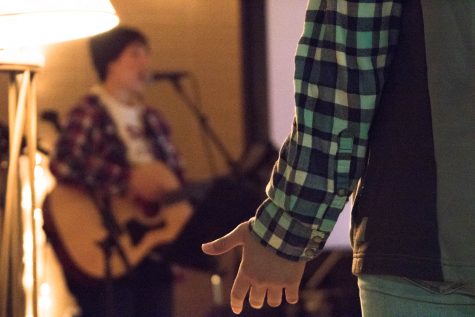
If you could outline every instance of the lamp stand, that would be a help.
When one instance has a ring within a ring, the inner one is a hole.
[[[36,156],[37,138],[36,72],[39,68],[38,66],[22,65],[0,64],[0,72],[9,74],[8,96],[9,155],[5,197],[5,205],[3,211],[3,215],[0,219],[0,249],[2,253],[0,260],[0,317],[19,317],[27,315],[34,317],[38,317],[37,252],[37,235],[35,215],[36,205],[34,174]],[[28,166],[29,184],[31,189],[30,206],[21,206],[22,201],[19,178],[19,159],[22,148],[23,135],[26,135],[26,143],[29,162]],[[27,259],[23,250],[24,242],[27,247],[31,249],[31,258]],[[22,279],[24,269],[31,271],[31,278]],[[22,217],[22,207],[30,211],[26,217]],[[24,235],[24,228],[31,228],[31,235]],[[30,311],[24,311],[27,302]],[[32,290],[25,294],[27,288]]]

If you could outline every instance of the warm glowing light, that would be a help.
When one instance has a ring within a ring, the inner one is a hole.
[[[34,219],[37,221],[41,221],[43,219],[42,216],[42,210],[40,208],[36,208],[34,211]]]
[[[52,307],[52,302],[51,289],[48,283],[45,282],[41,284],[40,289],[39,300],[39,304],[40,308],[44,310],[48,309]]]
[[[42,177],[44,173],[44,169],[40,166],[35,166],[34,171],[35,181],[38,178]]]
[[[32,203],[31,190],[29,185],[25,185],[23,189],[22,190],[22,196],[21,203],[22,209],[30,211],[31,209]]]
[[[32,232],[28,230],[29,231],[25,231],[23,235],[24,242],[23,243],[23,247],[26,254],[24,256],[32,254],[33,246],[33,237]]]
[[[221,277],[217,274],[213,274],[211,277],[213,303],[216,305],[222,305],[224,301],[223,297],[222,288],[222,281]]]
[[[40,45],[85,37],[103,32],[117,25],[119,20],[113,7],[109,0],[3,0],[0,6],[0,30],[4,30],[0,33],[0,47],[3,48]]]
[[[31,273],[29,274],[24,274],[23,279],[23,284],[24,288],[28,290],[28,291],[32,289],[33,285],[33,277]]]
[[[41,165],[42,161],[43,161],[43,157],[40,153],[36,153],[35,158],[35,164],[37,165]]]
[[[222,281],[221,277],[219,275],[215,274],[214,273],[211,277],[211,281],[212,285],[221,285]]]
[[[51,293],[51,289],[48,283],[45,282],[41,284],[40,290],[41,294],[48,295]]]
[[[42,49],[38,47],[23,47],[19,48],[15,48],[7,49],[0,50],[0,64],[21,65],[26,65],[36,67],[43,67],[45,63],[45,59],[44,54]]]
[[[35,284],[39,286],[37,296],[38,317],[42,317],[59,316],[57,309],[58,301],[57,285],[53,279],[47,273],[48,270],[46,257],[47,251],[46,244],[47,246],[46,236],[43,230],[43,216],[41,208],[35,208],[32,211],[31,191],[29,178],[30,174],[28,169],[29,163],[28,157],[20,156],[20,175],[22,187],[21,203],[23,210],[23,260],[24,266],[22,279],[25,295],[25,316],[29,316],[33,317],[34,305],[33,299],[34,293],[33,289]],[[45,197],[54,184],[54,180],[48,168],[48,158],[44,155],[38,152],[35,157],[35,175],[34,179],[36,199],[36,205],[41,206]],[[36,258],[34,258],[33,249],[35,243],[37,250]],[[36,241],[33,240],[33,228],[36,228]],[[34,278],[34,272],[36,272],[36,284]],[[67,316],[75,315],[72,313]]]

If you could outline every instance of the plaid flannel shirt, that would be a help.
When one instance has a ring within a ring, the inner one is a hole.
[[[116,126],[99,97],[92,94],[86,96],[72,109],[56,143],[56,147],[50,162],[50,170],[59,182],[70,183],[85,188],[92,188],[96,190],[102,190],[107,193],[123,193],[127,190],[130,165],[127,159],[126,147],[118,134]],[[144,112],[143,119],[146,136],[150,143],[153,154],[156,159],[165,162],[183,182],[183,164],[180,156],[171,141],[169,126],[158,112],[147,106]]]
[[[303,35],[298,44],[295,65],[295,88],[296,112],[291,133],[283,145],[266,190],[268,199],[258,208],[255,219],[251,222],[250,229],[260,240],[262,244],[275,249],[278,254],[291,260],[312,260],[325,243],[349,197],[365,170],[369,129],[382,90],[387,69],[397,42],[402,5],[399,1],[371,0],[309,0]]]

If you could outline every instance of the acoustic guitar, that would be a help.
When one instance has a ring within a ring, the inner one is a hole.
[[[48,196],[45,201],[44,212],[45,230],[54,247],[60,261],[67,274],[71,274],[81,281],[97,282],[106,278],[106,258],[103,246],[110,240],[109,232],[104,224],[104,219],[98,206],[91,195],[84,190],[76,188],[70,185],[58,184]],[[189,202],[175,193],[175,198],[162,205],[158,213],[153,216],[145,215],[140,204],[128,197],[115,197],[110,200],[110,213],[113,224],[117,229],[117,242],[121,248],[113,248],[110,257],[110,278],[120,278],[127,273],[128,267],[121,257],[119,250],[123,251],[130,269],[136,266],[158,246],[169,244],[176,239],[192,215],[193,211]],[[157,178],[153,171],[150,176]]]

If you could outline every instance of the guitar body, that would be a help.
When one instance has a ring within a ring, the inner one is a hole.
[[[46,199],[44,211],[45,230],[51,240],[66,273],[80,279],[80,281],[97,282],[106,278],[106,257],[102,246],[108,237],[108,232],[103,223],[101,214],[89,194],[82,190],[68,185],[58,184]],[[153,218],[144,216],[139,217],[142,213],[139,206],[127,198],[114,198],[111,202],[111,212],[116,223],[120,230],[117,240],[126,257],[131,269],[136,266],[157,246],[171,242],[191,216],[192,212],[191,206],[185,201],[175,203],[165,207]],[[112,278],[119,278],[127,274],[127,268],[119,253],[117,248],[113,248],[110,257],[110,272]],[[134,241],[126,226],[133,221],[138,222],[148,229],[143,234],[139,241]],[[164,213],[173,215],[175,224],[168,226],[166,217],[162,217]]]
[[[229,232],[237,225],[253,216],[255,210],[262,200],[261,194],[248,184],[245,180],[223,177],[204,183],[188,184],[185,188],[173,185],[173,179],[168,181],[161,165],[150,165],[145,173],[151,176],[148,183],[144,187],[149,188],[166,186],[160,199],[160,211],[153,217],[145,216],[140,206],[126,198],[115,198],[111,200],[111,213],[121,232],[118,240],[132,269],[153,251],[157,250],[166,260],[190,268],[213,273],[218,269],[216,258],[204,254],[201,250],[201,244],[215,239]],[[43,210],[44,214],[44,228],[68,277],[86,285],[101,282],[106,278],[106,264],[104,251],[100,245],[108,238],[108,232],[102,222],[102,216],[89,194],[72,186],[59,183],[46,198]],[[116,278],[123,277],[127,272],[125,265],[115,248],[111,255],[111,277]],[[187,199],[191,199],[194,209],[190,204]]]

